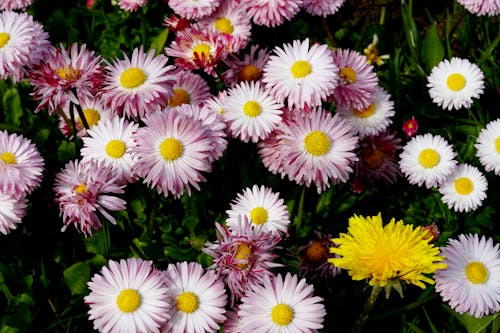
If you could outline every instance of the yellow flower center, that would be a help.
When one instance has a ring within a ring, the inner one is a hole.
[[[223,33],[230,34],[234,31],[234,28],[230,20],[224,17],[220,17],[222,18],[219,18],[215,21],[214,26],[216,29]]]
[[[0,158],[4,163],[9,164],[16,164],[16,158],[14,154],[8,151],[3,153],[0,156]]]
[[[56,71],[57,75],[62,79],[71,81],[72,80],[76,80],[80,77],[80,73],[79,70],[73,67],[67,66],[63,67],[65,68],[58,68]]]
[[[248,116],[249,117],[254,117],[258,116],[261,112],[262,110],[261,106],[258,102],[251,100],[249,101],[248,101],[244,104],[243,109],[244,114]]]
[[[466,267],[465,272],[468,279],[468,280],[474,284],[483,284],[487,281],[489,277],[489,273],[488,270],[483,263],[475,261],[467,264]]]
[[[271,318],[274,323],[281,326],[286,326],[291,323],[294,317],[294,314],[292,309],[289,305],[283,304],[276,304],[278,305],[274,306],[271,312]]]
[[[473,182],[468,178],[464,177],[460,177],[454,181],[454,184],[456,192],[462,195],[466,195],[470,194],[473,190],[474,186],[473,187]]]
[[[363,152],[362,157],[362,159],[367,168],[374,170],[375,169],[379,168],[382,164],[385,158],[385,156],[384,152],[378,149],[374,149],[370,148]]]
[[[116,300],[116,303],[120,311],[127,313],[133,312],[137,310],[141,304],[141,295],[136,290],[132,289],[126,289],[121,291]]]
[[[433,149],[427,148],[423,150],[422,151],[419,155],[418,161],[422,166],[423,167],[427,169],[435,167],[439,162],[440,160],[440,155]]]
[[[198,298],[194,293],[190,292],[183,292],[177,297],[176,302],[176,306],[179,311],[186,313],[191,313],[197,310],[199,306],[199,303]]]
[[[114,139],[109,141],[105,148],[106,152],[110,157],[115,158],[120,158],[124,155],[126,148],[126,146],[124,142],[120,140]]]
[[[160,148],[159,148],[161,156],[167,161],[171,161],[175,160],[181,156],[182,156],[183,151],[184,149],[182,143],[178,140],[174,138],[167,138],[160,144]]]
[[[89,108],[83,110],[83,114],[87,123],[89,127],[90,128],[95,125],[97,124],[100,119],[100,115],[98,111],[94,109]],[[83,123],[79,116],[77,121],[81,127],[83,127]]]
[[[8,43],[10,39],[10,35],[8,33],[4,32],[0,32],[0,48],[2,48]]]
[[[318,130],[316,130],[311,132],[305,136],[304,141],[305,150],[309,153],[315,156],[319,156],[324,155],[330,151],[331,145],[330,138],[325,134]]]
[[[82,194],[83,192],[87,192],[88,191],[86,185],[86,183],[82,183],[78,185],[74,188],[75,193]]]
[[[300,60],[298,60],[292,65],[291,70],[292,75],[296,78],[301,78],[305,77],[311,73],[312,69],[312,67],[310,63],[306,61]]]
[[[347,83],[355,83],[357,80],[357,75],[356,73],[351,67],[347,66],[340,70],[340,75],[343,80]]]
[[[245,81],[257,81],[262,76],[262,72],[257,66],[249,64],[242,67],[239,73],[239,76],[240,80]]]
[[[499,152],[500,154],[500,136],[496,138],[495,143],[495,148],[498,154]]]
[[[188,92],[184,89],[180,88],[176,88],[175,90],[174,88],[174,94],[171,98],[169,102],[169,105],[173,107],[178,106],[184,104],[189,104],[190,102],[190,96]]]
[[[246,243],[241,243],[239,246],[235,256],[235,259],[248,261],[248,259],[252,254],[252,252],[249,247]],[[248,265],[247,264],[239,263],[237,265],[238,267],[243,269],[247,268]]]
[[[355,116],[362,118],[367,118],[373,115],[375,111],[375,107],[374,103],[371,103],[367,108],[361,111],[357,109],[353,109],[352,111]]]
[[[453,91],[458,91],[462,90],[465,86],[466,85],[466,81],[465,77],[461,74],[457,73],[452,73],[454,74],[449,75],[447,79],[446,83],[449,89]]]
[[[259,206],[260,207],[255,207],[250,213],[250,217],[253,223],[259,225],[260,225],[266,222],[268,218],[268,214],[267,210],[263,207]]]
[[[328,256],[328,250],[319,242],[314,242],[306,249],[305,256],[308,261],[316,266],[318,266],[322,264],[327,260]]]
[[[143,84],[147,78],[146,75],[143,70],[137,67],[132,67],[123,71],[120,77],[120,84],[124,87],[130,89],[135,88]]]
[[[195,58],[194,54],[198,54],[198,56],[201,60],[203,54],[204,55],[206,60],[209,57],[211,49],[210,45],[205,43],[202,43],[193,48],[193,58]]]

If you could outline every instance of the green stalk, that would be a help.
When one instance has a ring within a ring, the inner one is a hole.
[[[374,286],[373,287],[373,288],[370,295],[367,300],[365,304],[362,312],[358,318],[352,330],[351,329],[351,333],[360,333],[372,310],[373,310],[376,300],[378,296],[382,290],[382,286],[381,288],[378,284]]]

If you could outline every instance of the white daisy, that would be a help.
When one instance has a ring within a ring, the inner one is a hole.
[[[228,215],[226,222],[227,226],[232,229],[236,228],[241,215],[245,215],[255,226],[260,226],[265,231],[270,231],[282,234],[287,234],[287,228],[290,222],[289,213],[283,199],[279,197],[279,193],[272,192],[272,189],[262,186],[253,185],[253,188],[245,188],[242,193],[238,194],[231,204],[230,210],[226,211]]]
[[[6,235],[10,233],[10,231],[16,229],[18,225],[22,222],[22,219],[26,214],[27,201],[25,197],[20,198],[16,198],[6,191],[6,193],[0,192],[0,233]]]
[[[415,184],[421,187],[424,183],[427,188],[439,186],[455,169],[457,163],[454,159],[456,155],[452,147],[445,139],[438,135],[433,135],[428,133],[424,135],[418,135],[411,139],[403,148],[400,158],[399,165],[402,172],[406,177],[410,184]]]
[[[282,119],[281,114],[283,105],[269,95],[259,82],[247,82],[245,81],[240,83],[234,88],[229,91],[229,95],[224,101],[224,108],[223,119],[227,122],[229,131],[234,137],[238,137],[245,142],[251,140],[254,142],[264,139],[278,126]]]
[[[441,184],[439,191],[442,195],[442,201],[447,204],[449,208],[459,212],[463,211],[468,212],[476,209],[481,206],[482,202],[486,197],[487,185],[488,187],[487,181],[483,174],[476,167],[466,164],[462,164],[457,167],[454,173],[449,176],[446,181]]]
[[[457,109],[464,107],[469,108],[472,104],[472,98],[478,98],[483,93],[484,87],[484,75],[480,68],[475,64],[466,59],[462,59],[454,57],[450,60],[445,59],[432,69],[431,73],[428,77],[428,83],[429,93],[434,103],[446,110]]]
[[[101,121],[86,132],[89,136],[82,139],[84,145],[81,150],[82,162],[93,160],[101,162],[108,166],[111,166],[117,173],[119,183],[126,183],[135,181],[137,177],[133,171],[137,158],[133,151],[136,145],[134,134],[137,132],[139,125],[133,122],[128,122],[124,117],[115,116],[114,118]]]
[[[336,111],[340,116],[348,121],[358,133],[360,139],[370,136],[376,135],[384,131],[392,122],[391,118],[395,114],[393,101],[390,100],[391,96],[383,88],[379,87],[375,93],[373,102],[364,110],[359,110],[355,108],[350,108],[343,106],[337,106]]]
[[[484,167],[486,171],[493,171],[496,175],[500,175],[500,119],[497,119],[487,124],[485,128],[481,130],[477,138],[475,146],[477,150],[477,156]]]

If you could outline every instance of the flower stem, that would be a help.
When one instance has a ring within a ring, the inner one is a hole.
[[[296,229],[298,233],[299,228],[300,230],[302,219],[303,213],[303,209],[305,197],[305,193],[306,187],[305,184],[302,189],[301,195],[299,201],[298,210],[296,220]]]
[[[376,300],[382,289],[378,284],[374,286],[373,287],[373,288],[370,295],[367,300],[365,304],[362,312],[358,318],[352,330],[351,329],[351,333],[360,333],[372,310],[373,310]]]

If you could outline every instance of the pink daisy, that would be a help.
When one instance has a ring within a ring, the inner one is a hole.
[[[27,70],[31,67],[39,63],[43,56],[48,51],[51,46],[48,40],[48,34],[44,32],[41,24],[33,20],[33,17],[25,13],[20,13],[5,11],[0,13],[0,79],[4,80],[10,77],[14,83],[21,81],[27,76]]]
[[[402,128],[407,138],[410,138],[416,135],[418,131],[419,126],[418,122],[412,114],[412,117],[404,122]]]
[[[114,110],[120,115],[136,120],[150,114],[162,109],[167,105],[168,100],[173,94],[172,87],[176,79],[172,74],[173,66],[167,65],[168,58],[163,55],[155,56],[154,49],[145,54],[142,46],[133,50],[131,59],[125,53],[123,60],[114,59],[113,64],[106,65],[105,82],[101,91],[103,99],[108,107]]]
[[[252,45],[249,52],[242,55],[243,56],[229,55],[224,61],[225,65],[229,68],[222,74],[221,78],[227,87],[233,87],[237,84],[243,81],[260,81],[262,77],[264,67],[269,59],[270,55],[269,51],[265,48],[259,50],[259,45]]]
[[[220,4],[220,0],[168,0],[168,4],[173,11],[178,15],[185,18],[190,19],[199,19],[211,15],[217,8]]]
[[[168,289],[163,280],[161,272],[155,268],[151,262],[136,258],[129,258],[118,261],[109,260],[108,266],[102,267],[100,272],[94,275],[88,285],[90,292],[84,299],[85,303],[90,306],[89,319],[93,321],[94,329],[104,333],[121,332],[160,332],[160,327],[170,319],[168,312],[171,306],[167,298]]]
[[[172,74],[176,77],[176,81],[173,86],[173,96],[169,98],[168,105],[171,107],[175,107],[184,104],[200,105],[212,96],[210,88],[205,80],[199,75],[187,70],[181,70]]]
[[[69,225],[73,225],[86,236],[91,236],[93,230],[101,229],[102,225],[97,212],[114,225],[116,222],[115,218],[110,214],[110,211],[120,211],[125,209],[126,201],[116,196],[116,194],[124,194],[123,186],[116,184],[116,177],[113,169],[93,161],[85,163],[75,160],[67,163],[64,168],[56,174],[54,189],[56,193],[56,201],[59,206],[60,214],[63,219],[63,226],[61,231],[65,231]]]
[[[313,285],[308,284],[305,279],[300,279],[295,275],[289,273],[283,278],[280,273],[276,276],[266,276],[261,284],[253,284],[242,299],[239,312],[238,313],[241,318],[242,326],[242,332],[272,332],[289,333],[298,332],[309,333],[316,332],[323,327],[323,323],[326,313],[322,298],[313,295],[314,289]]]
[[[249,16],[252,17],[254,24],[270,27],[277,26],[283,24],[285,20],[291,20],[300,10],[304,0],[246,0],[246,4]]]
[[[301,258],[299,265],[299,268],[301,275],[315,282],[323,281],[330,279],[336,276],[340,273],[340,269],[328,261],[329,258],[332,258],[339,255],[330,253],[330,248],[337,245],[331,241],[333,235],[327,234],[323,234],[315,230],[315,237],[311,240],[306,245],[299,247],[298,252]]]
[[[500,14],[500,0],[457,0],[459,4],[465,7],[470,13],[475,14],[480,16],[485,15],[494,16]]]
[[[118,2],[118,6],[123,10],[131,12],[137,11],[139,8],[147,4],[147,0],[119,0]]]
[[[32,4],[33,0],[3,0],[0,4],[0,11],[25,10],[26,10],[26,8]]]
[[[0,232],[5,235],[9,234],[11,230],[15,230],[22,221],[22,219],[26,214],[27,201],[25,197],[20,198],[16,198],[11,194],[7,192],[0,192]]]
[[[207,109],[209,111],[217,114],[221,116],[221,118],[224,113],[224,107],[225,99],[227,98],[229,90],[222,90],[224,91],[219,91],[217,96],[214,96],[206,101],[203,106],[203,109]]]
[[[14,133],[10,134],[6,131],[0,131],[0,192],[8,193],[17,199],[27,196],[40,185],[42,178],[42,174],[44,167],[44,162],[42,157],[36,146],[28,139],[20,135]]]
[[[378,88],[378,78],[372,66],[367,62],[367,58],[357,51],[346,49],[338,49],[332,52],[333,60],[335,64],[340,70],[339,75],[341,79],[332,96],[336,104],[342,106],[349,108],[354,108],[360,110],[365,110],[371,103]]]
[[[187,18],[180,17],[174,14],[170,14],[169,16],[164,19],[163,24],[165,26],[172,32],[175,33],[184,29],[190,26],[190,22]]]
[[[241,319],[238,314],[239,310],[239,305],[234,305],[226,314],[227,319],[224,321],[223,326],[223,332],[226,333],[241,333],[243,332],[241,327],[242,325]]]
[[[87,50],[86,46],[84,43],[79,50],[78,43],[73,43],[67,51],[62,45],[58,49],[53,49],[47,55],[29,74],[30,82],[33,86],[33,99],[41,101],[35,111],[35,113],[47,107],[49,113],[54,113],[66,103],[71,102],[78,105],[78,96],[93,98],[102,85],[103,77],[103,68],[101,65],[101,56],[95,55],[94,51]]]
[[[216,273],[223,279],[230,291],[231,307],[245,294],[245,291],[249,286],[263,281],[264,277],[273,275],[271,270],[276,267],[280,267],[283,265],[271,262],[278,256],[271,253],[281,239],[279,235],[270,232],[266,232],[261,228],[256,228],[244,215],[236,226],[235,224],[231,231],[227,228],[216,222],[217,236],[217,241],[214,243],[207,243],[205,247],[201,250],[213,258],[211,269],[215,269]]]
[[[311,15],[327,17],[328,15],[332,15],[336,13],[340,8],[344,4],[345,0],[306,0],[303,5],[304,9]]]
[[[159,194],[163,193],[166,197],[169,193],[178,198],[186,191],[190,196],[192,187],[200,190],[199,182],[206,181],[201,172],[211,172],[211,165],[209,156],[213,153],[212,139],[211,134],[199,120],[174,109],[166,112],[155,113],[144,119],[146,126],[139,128],[136,138],[137,142],[136,153],[138,158],[137,165],[137,173],[150,188],[156,187]]]

